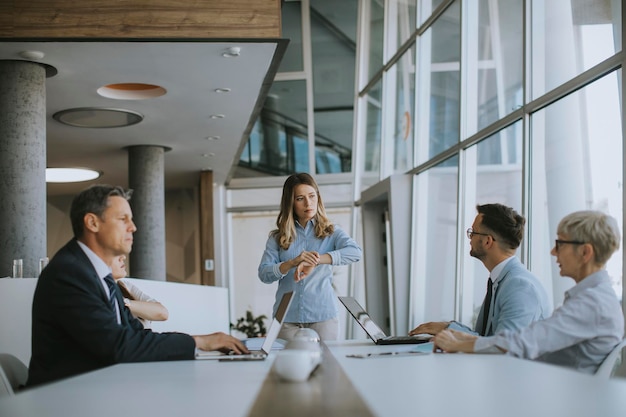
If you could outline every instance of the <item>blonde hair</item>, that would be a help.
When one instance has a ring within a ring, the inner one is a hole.
[[[327,217],[318,186],[312,176],[306,173],[297,173],[288,177],[284,183],[280,207],[280,211],[276,223],[277,229],[271,231],[269,235],[275,237],[280,247],[286,251],[293,242],[296,235],[296,219],[294,215],[295,190],[296,186],[303,184],[313,187],[317,195],[317,211],[314,218],[315,222],[315,237],[322,238],[332,235],[334,231],[334,226]]]

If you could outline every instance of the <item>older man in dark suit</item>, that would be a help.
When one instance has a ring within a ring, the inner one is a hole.
[[[29,370],[28,386],[38,385],[122,362],[133,362],[194,359],[195,349],[248,352],[240,340],[223,333],[195,336],[179,333],[157,333],[144,329],[124,305],[116,285],[109,286],[112,260],[131,251],[135,229],[129,202],[130,192],[118,187],[103,185],[95,185],[81,192],[73,201],[70,216],[75,237],[54,256],[39,278],[33,301],[32,330],[32,354]]]

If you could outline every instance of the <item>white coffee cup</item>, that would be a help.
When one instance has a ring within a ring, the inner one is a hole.
[[[274,362],[274,370],[280,377],[288,381],[297,382],[306,381],[311,373],[316,364],[315,360],[308,349],[284,349],[278,353]]]
[[[321,363],[322,359],[322,351],[321,347],[319,343],[300,338],[294,338],[287,343],[285,350],[308,350],[314,362],[314,367]]]

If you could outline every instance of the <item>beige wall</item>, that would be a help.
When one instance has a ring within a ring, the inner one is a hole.
[[[198,195],[196,190],[192,189],[165,191],[166,244],[166,257],[167,281],[200,284],[199,230]],[[66,243],[73,237],[69,214],[71,203],[74,196],[54,196],[48,198],[47,207],[47,253],[50,258]],[[130,268],[132,275],[132,264]]]

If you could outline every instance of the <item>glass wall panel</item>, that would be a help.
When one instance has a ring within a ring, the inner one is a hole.
[[[412,327],[427,321],[450,321],[455,315],[456,250],[457,244],[458,171],[459,157],[455,156],[416,176],[414,184],[414,225],[414,235],[411,280]]]
[[[382,117],[382,79],[371,88],[364,97],[367,103],[365,135],[364,161],[363,184],[365,187],[379,180],[380,164]]]
[[[522,78],[523,72],[523,3],[518,0],[501,0],[497,2],[490,0],[468,3],[468,41],[473,45],[468,48],[468,84],[465,93],[467,100],[467,135],[469,136],[500,119],[522,106],[523,102]]]
[[[456,0],[419,40],[419,90],[419,105],[418,116],[419,120],[428,120],[428,131],[419,131],[417,139],[420,143],[417,153],[417,164],[421,163],[457,144],[459,140],[460,84],[460,2]]]
[[[357,0],[343,1],[339,4],[326,0],[315,0],[311,4],[312,65],[313,69],[314,110],[316,138],[316,173],[350,172],[351,167],[353,116],[355,79]]]
[[[416,29],[416,0],[390,0],[390,8],[395,11],[396,17],[396,50],[409,39],[409,38]],[[390,52],[394,54],[395,50]]]
[[[303,60],[302,26],[301,19],[301,3],[294,1],[287,1],[282,4],[282,37],[290,40],[280,64],[278,72],[291,72],[304,71]]]
[[[434,10],[440,5],[442,4],[443,0],[417,0],[417,9],[418,11],[417,16],[418,22],[418,26],[423,24],[431,15]]]
[[[376,73],[383,67],[383,52],[384,30],[384,2],[377,0],[370,0],[368,9],[369,13],[369,24],[368,39],[364,40],[368,43],[365,48],[369,55],[368,64],[368,80],[371,80]]]
[[[532,96],[535,98],[565,82],[606,59],[621,50],[621,1],[617,0],[590,1],[570,0],[533,0],[532,5],[532,75]]]
[[[532,151],[533,164],[532,173],[532,248],[532,263],[534,271],[552,279],[554,301],[556,306],[562,302],[563,292],[574,284],[573,280],[560,276],[558,267],[549,252],[553,246],[558,222],[566,215],[574,211],[588,209],[601,210],[615,217],[622,228],[623,170],[623,154],[618,74],[621,80],[620,71],[608,75],[536,113],[531,117]],[[622,265],[622,248],[608,262],[607,269],[613,280],[616,292],[621,299]]]
[[[465,192],[467,204],[464,208],[464,223],[460,225],[463,231],[471,226],[477,214],[476,204],[499,203],[513,208],[522,215],[522,187],[523,183],[521,150],[522,144],[522,123],[519,122],[487,138],[466,151],[466,188]],[[469,256],[470,246],[469,240],[464,236],[463,255],[463,270],[461,315],[460,319],[464,324],[473,327],[478,313],[486,293],[486,285],[489,275],[489,271],[479,259]],[[504,149],[515,149],[509,153]]]
[[[306,117],[306,92],[304,79],[294,81],[286,81],[274,82],[264,104],[261,114],[254,127],[247,145],[241,155],[237,175],[239,177],[248,176],[246,168],[271,175],[288,175],[295,172],[308,171],[308,147]]]
[[[394,141],[386,141],[386,146],[392,147],[394,172],[404,172],[412,167],[413,145],[413,125],[415,118],[414,106],[415,96],[415,46],[411,47],[387,73],[391,86],[395,77],[395,107],[389,112],[394,114],[392,129]]]

